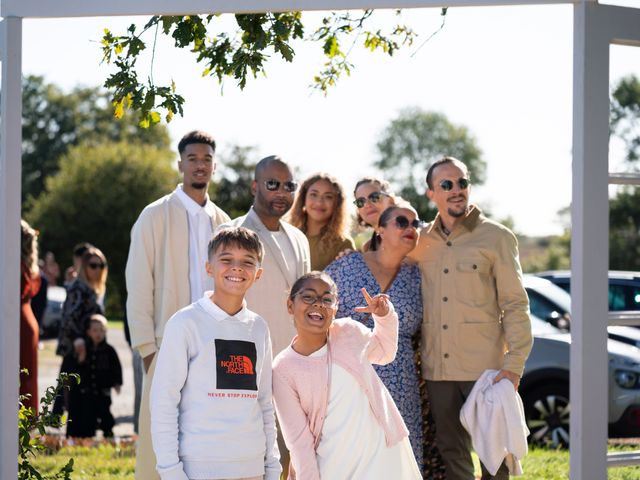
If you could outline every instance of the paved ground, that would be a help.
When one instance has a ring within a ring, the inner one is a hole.
[[[115,436],[124,437],[134,435],[133,422],[134,388],[131,350],[126,342],[122,328],[109,328],[107,337],[108,341],[117,351],[123,370],[123,385],[119,395],[112,390],[112,403],[111,410],[116,420],[114,431]],[[43,348],[39,351],[39,368],[38,377],[39,397],[45,391],[47,387],[54,384],[58,375],[61,362],[61,357],[55,355],[57,340],[45,340],[41,343]]]

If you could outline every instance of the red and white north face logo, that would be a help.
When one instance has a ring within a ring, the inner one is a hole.
[[[226,369],[226,373],[231,374],[235,374],[239,375],[243,374],[252,375],[254,374],[254,370],[253,365],[251,359],[246,356],[242,355],[230,355],[228,360],[220,360],[220,366]]]

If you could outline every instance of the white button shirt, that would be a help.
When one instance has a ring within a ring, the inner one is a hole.
[[[215,212],[215,208],[207,194],[205,205],[201,206],[185,193],[182,188],[182,184],[179,184],[176,189],[177,194],[188,213],[189,237],[189,274],[191,301],[194,302],[198,301],[206,290],[211,290],[213,287],[212,279],[206,274],[205,264],[207,260],[207,254],[208,244],[212,236],[211,218]]]

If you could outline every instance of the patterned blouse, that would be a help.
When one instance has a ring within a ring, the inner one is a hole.
[[[410,432],[409,440],[421,471],[423,467],[423,439],[421,402],[419,390],[419,379],[414,357],[415,352],[412,346],[412,337],[419,332],[422,320],[421,276],[417,265],[403,263],[397,275],[386,292],[382,292],[377,281],[367,266],[361,253],[352,253],[333,262],[324,270],[337,284],[339,301],[337,318],[350,317],[371,328],[375,327],[371,314],[355,312],[354,307],[366,305],[360,289],[364,286],[371,296],[381,293],[386,293],[390,298],[399,317],[399,334],[397,355],[393,362],[385,366],[373,365],[376,371],[393,398]]]
[[[76,279],[67,287],[67,294],[62,311],[62,317],[56,353],[62,356],[70,354],[73,350],[73,342],[78,338],[84,338],[89,322],[89,317],[94,314],[103,314],[103,308],[99,305],[95,291],[82,280]]]

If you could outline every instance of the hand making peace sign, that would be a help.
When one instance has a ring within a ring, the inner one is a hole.
[[[361,288],[361,291],[368,306],[364,307],[356,307],[355,311],[359,312],[368,313],[372,313],[378,316],[382,317],[388,314],[390,309],[390,303],[389,296],[385,294],[378,294],[372,298],[367,291],[366,288]]]

